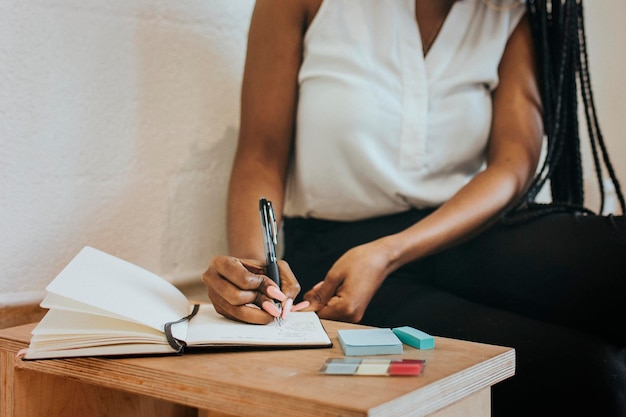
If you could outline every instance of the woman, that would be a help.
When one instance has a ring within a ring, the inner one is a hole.
[[[320,317],[386,327],[410,325],[433,334],[516,347],[517,375],[493,388],[493,415],[626,415],[625,332],[604,323],[626,316],[622,301],[626,286],[619,276],[626,251],[626,223],[623,216],[607,218],[592,215],[583,209],[574,70],[579,67],[586,108],[593,109],[586,72],[580,1],[553,2],[477,0],[303,0],[299,1],[257,0],[252,18],[243,84],[240,135],[230,183],[228,203],[229,256],[215,256],[203,278],[216,309],[227,317],[253,323],[266,323],[293,310],[316,310]],[[258,210],[259,197],[271,199],[284,229],[284,261],[280,261],[281,290],[266,276]],[[550,180],[552,203],[543,207],[533,202],[538,190]],[[593,138],[604,150],[593,112],[588,113]],[[548,137],[546,162],[538,169],[544,133]],[[282,314],[271,301],[282,301]],[[624,199],[612,174],[622,205]],[[303,287],[303,300],[295,299]]]

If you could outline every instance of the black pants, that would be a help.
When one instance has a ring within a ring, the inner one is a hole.
[[[409,325],[435,335],[514,347],[517,353],[516,376],[493,386],[493,416],[561,415],[566,416],[626,416],[626,217],[586,216],[568,213],[549,215],[517,225],[497,224],[469,241],[401,268],[386,279],[368,307],[361,323],[384,327]],[[300,281],[304,292],[322,279],[335,261],[349,248],[404,229],[422,218],[429,212],[414,210],[405,213],[355,222],[340,222],[293,218],[284,220],[285,258]]]

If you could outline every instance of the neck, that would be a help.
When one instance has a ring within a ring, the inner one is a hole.
[[[425,55],[431,47],[435,40],[452,6],[457,0],[416,0],[415,5],[415,10],[416,18],[420,32],[424,54]]]

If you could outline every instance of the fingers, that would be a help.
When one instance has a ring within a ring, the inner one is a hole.
[[[263,324],[271,322],[276,317],[286,318],[291,311],[299,311],[309,306],[308,300],[294,306],[293,301],[301,289],[300,285],[287,262],[280,260],[278,264],[281,281],[281,289],[265,274],[265,264],[252,260],[244,260],[227,256],[219,256],[212,259],[208,268],[202,278],[208,289],[208,296],[218,312],[228,318],[245,322]],[[275,306],[273,299],[282,303],[282,312]]]
[[[293,301],[300,292],[301,287],[287,262],[280,260],[278,262],[279,271],[281,279],[281,291],[286,296],[284,300],[279,299],[282,303],[282,314],[281,318],[284,319],[288,316],[291,311],[299,311],[306,307],[309,304],[304,305],[300,303],[295,306],[293,305]]]
[[[306,300],[304,300],[299,303],[292,306],[291,311],[302,311],[307,310],[310,306],[310,302]]]
[[[306,310],[314,311],[318,311],[327,305],[331,298],[336,294],[339,284],[327,279],[318,283],[302,297],[311,304]]]
[[[203,275],[203,280],[208,288],[210,300],[222,298],[228,303],[236,305],[240,305],[254,302],[257,298],[257,294],[256,290],[262,285],[263,279],[261,266],[257,265],[250,261],[245,262],[236,258],[221,256],[212,259],[208,269]]]
[[[283,260],[279,260],[278,265],[281,282],[281,286],[280,290],[285,294],[287,298],[295,299],[300,292],[301,291],[301,287],[290,267],[288,263]]]
[[[354,323],[358,323],[363,319],[364,310],[361,306],[350,303],[347,297],[335,296],[329,300],[328,304],[316,312],[320,318],[345,322]]]
[[[310,306],[304,309],[307,311],[316,311],[320,318],[355,323],[361,322],[367,303],[359,302],[359,297],[351,296],[349,292],[342,283],[338,285],[340,281],[336,281],[327,277],[325,280],[318,283],[309,291],[304,296],[305,300],[310,302]]]
[[[284,302],[289,298],[280,291],[274,282],[264,275],[264,265],[260,262],[249,260],[241,260],[233,257],[219,256],[211,260],[209,267],[202,277],[208,289],[208,295],[217,312],[231,319],[258,324],[266,324],[282,314],[274,304],[273,300]],[[296,286],[292,283],[290,284],[291,292]],[[296,277],[287,279],[288,283],[292,278],[294,282]]]

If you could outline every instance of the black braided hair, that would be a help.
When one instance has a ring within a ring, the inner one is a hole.
[[[626,213],[626,203],[608,154],[598,122],[590,81],[582,0],[527,0],[526,4],[537,57],[537,69],[542,100],[544,129],[547,140],[546,155],[542,165],[528,190],[505,216],[505,220],[516,222],[553,212],[563,211],[593,213],[584,204],[583,169],[580,150],[578,107],[580,98],[585,117],[601,199],[600,213],[604,210],[605,198],[603,183],[603,166],[613,184],[623,214]],[[535,201],[539,192],[549,180],[552,201],[546,205]]]

